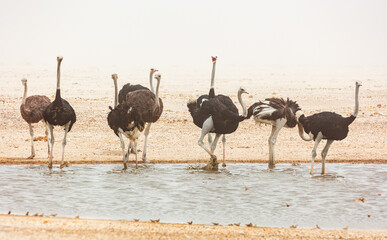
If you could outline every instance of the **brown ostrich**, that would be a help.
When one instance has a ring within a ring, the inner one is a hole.
[[[149,89],[142,89],[129,92],[126,97],[126,100],[119,103],[113,108],[110,107],[110,112],[107,119],[110,127],[119,138],[120,138],[123,158],[124,169],[127,169],[127,163],[131,150],[135,153],[136,159],[136,169],[138,165],[137,154],[137,140],[143,130],[146,123],[150,124],[151,123],[157,121],[161,114],[163,109],[163,104],[161,100],[158,96],[161,75],[157,75],[156,78],[158,82],[157,84],[156,95],[152,93]],[[125,148],[123,139],[123,135],[129,139],[129,145],[126,155],[125,152]],[[117,89],[117,75],[113,73],[112,77],[114,81],[115,89]],[[115,90],[115,105],[117,102],[118,97],[117,94],[117,90]]]
[[[163,111],[163,103],[159,96],[159,90],[161,75],[156,73],[155,77],[157,81],[156,89],[155,93],[154,93],[147,89],[142,89],[127,93],[126,101],[129,106],[128,114],[134,114],[137,121],[147,123],[145,130],[145,139],[143,153],[143,160],[146,161],[147,138],[149,134],[149,130],[152,123],[156,122],[160,117]],[[134,141],[134,149],[136,156],[136,167],[137,165],[137,137]],[[129,154],[129,148],[128,150],[128,156]]]
[[[48,132],[47,126],[43,119],[43,113],[46,108],[51,102],[49,98],[45,96],[41,95],[35,95],[27,97],[27,79],[23,78],[21,81],[24,86],[24,93],[22,103],[20,107],[21,116],[29,125],[30,134],[31,138],[31,155],[27,158],[32,160],[35,156],[35,153],[33,135],[34,134],[33,130],[32,123],[37,123],[41,120],[45,125],[45,134],[47,138]],[[49,144],[48,140],[47,140],[48,150],[48,156],[50,155],[50,151]]]

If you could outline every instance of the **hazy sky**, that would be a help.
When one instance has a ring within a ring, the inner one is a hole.
[[[331,67],[353,65],[360,66],[383,65],[387,64],[387,1],[381,0],[315,1],[309,0],[285,1],[216,1],[204,0],[186,1],[182,0],[142,1],[114,0],[106,1],[68,0],[64,1],[50,0],[0,0],[0,66],[31,63],[35,65],[56,65],[56,55],[63,55],[67,65],[74,67],[94,67],[157,66],[161,68],[180,68],[208,66],[210,55],[218,55],[225,66],[249,66],[298,65]]]

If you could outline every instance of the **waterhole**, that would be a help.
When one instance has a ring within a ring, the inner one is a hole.
[[[0,213],[7,213],[10,209],[13,214],[38,213],[47,215],[52,214],[65,217],[134,220],[147,221],[160,218],[160,222],[185,223],[192,220],[194,224],[211,224],[215,222],[222,224],[240,223],[242,226],[250,222],[258,226],[285,227],[295,225],[299,227],[312,228],[316,226],[327,229],[341,229],[345,227],[362,230],[387,230],[387,165],[369,164],[327,164],[327,174],[323,176],[318,174],[312,177],[309,173],[311,165],[305,164],[297,166],[278,164],[275,170],[267,170],[267,164],[228,164],[226,168],[221,168],[217,171],[208,171],[189,168],[187,164],[161,164],[159,165],[140,165],[139,169],[135,169],[131,165],[127,171],[121,171],[122,165],[73,165],[62,170],[55,166],[52,171],[45,166],[32,165],[0,166]],[[314,173],[321,171],[318,164]]]

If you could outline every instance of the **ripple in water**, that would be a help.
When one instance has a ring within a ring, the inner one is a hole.
[[[162,222],[188,222],[210,224],[215,221],[224,224],[241,222],[243,224],[252,222],[258,226],[288,227],[296,224],[300,227],[313,228],[317,223],[321,228],[340,229],[347,226],[351,229],[387,230],[387,165],[378,165],[328,164],[328,173],[323,176],[318,174],[313,177],[309,175],[309,164],[297,166],[285,165],[277,165],[276,170],[267,170],[267,164],[230,164],[218,171],[187,169],[187,165],[140,165],[139,169],[130,168],[124,172],[121,165],[74,165],[63,170],[56,168],[50,171],[46,166],[0,166],[0,211],[5,214],[9,210],[17,214],[32,213],[57,214],[61,216],[73,217],[78,215],[84,218],[119,219],[131,220],[138,217],[142,221],[160,218]],[[365,202],[354,200],[365,197]]]

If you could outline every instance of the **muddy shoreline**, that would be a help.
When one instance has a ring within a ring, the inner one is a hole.
[[[44,165],[48,164],[48,159],[37,159],[13,158],[0,157],[0,165]],[[343,159],[337,160],[334,159],[330,160],[326,160],[326,163],[340,163],[363,164],[387,164],[387,159],[359,159],[353,160],[347,159]],[[140,160],[138,164],[205,164],[209,161],[203,160],[155,160],[144,162]],[[109,160],[69,160],[65,161],[70,165],[79,164],[122,164],[122,160],[107,159]],[[232,160],[227,160],[227,163],[234,164],[240,164],[242,163],[251,164],[255,163],[264,164],[268,162],[267,160],[234,160],[230,159]],[[302,164],[309,164],[312,162],[305,160],[282,160],[275,162],[278,164],[291,164],[295,165]],[[52,160],[54,164],[60,164],[60,161],[56,160]],[[128,164],[135,164],[135,161],[129,161]],[[322,160],[316,160],[315,163],[319,164]]]

